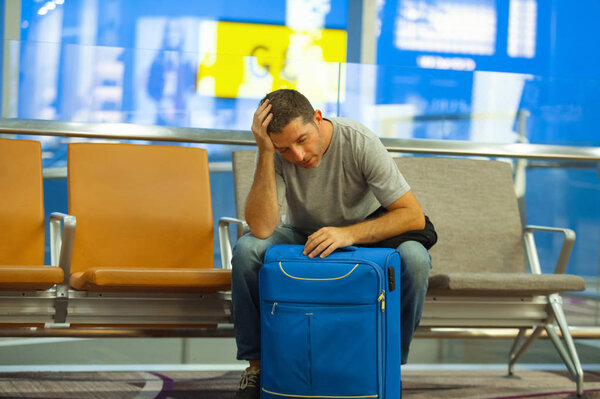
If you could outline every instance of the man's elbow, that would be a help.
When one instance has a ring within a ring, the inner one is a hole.
[[[415,225],[415,230],[421,230],[425,229],[426,224],[425,220],[425,216],[422,210],[418,210],[420,211],[416,212],[414,221]]]
[[[266,239],[270,237],[273,233],[275,229],[275,227],[271,228],[272,227],[262,226],[254,226],[250,225],[250,231],[253,236],[260,239]]]

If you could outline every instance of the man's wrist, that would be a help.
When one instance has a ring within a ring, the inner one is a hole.
[[[349,241],[348,245],[352,245],[360,243],[360,228],[357,228],[357,225],[351,225],[343,228],[344,231]]]
[[[372,219],[370,220],[366,220],[350,226],[347,226],[352,243],[351,245],[360,244],[368,244],[382,240],[376,236],[375,231],[380,229],[373,230],[376,226],[376,219]]]
[[[275,149],[267,148],[260,146],[258,148],[258,153],[259,157],[264,157],[262,156],[271,157],[274,155],[276,151]]]

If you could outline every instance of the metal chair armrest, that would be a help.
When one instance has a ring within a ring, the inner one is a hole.
[[[238,229],[238,237],[241,236],[240,232],[245,233],[249,231],[249,227],[247,223],[240,219],[228,217],[221,217],[218,223],[219,237],[219,241],[221,253],[221,260],[222,268],[227,269],[231,269],[232,250],[232,246],[230,238],[229,230],[230,224],[236,224]]]
[[[51,265],[60,267],[63,271],[64,275],[64,279],[62,283],[57,285],[55,292],[56,296],[54,305],[55,311],[54,318],[54,322],[61,324],[66,322],[68,306],[70,271],[74,245],[74,241],[76,226],[76,219],[74,216],[56,212],[50,214],[49,222],[50,228]]]
[[[57,212],[53,212],[50,216],[49,220],[50,230],[51,265],[60,267],[63,271],[65,276],[64,282],[57,286],[57,296],[68,296],[68,284],[70,273],[73,251],[76,226],[76,220],[75,216]]]
[[[533,232],[538,231],[560,233],[564,234],[564,239],[554,272],[556,274],[564,274],[566,270],[568,263],[574,244],[576,236],[575,232],[573,230],[566,228],[551,227],[541,226],[529,225],[524,227],[524,238],[526,254],[528,258],[529,264],[533,273],[540,274],[542,273]]]

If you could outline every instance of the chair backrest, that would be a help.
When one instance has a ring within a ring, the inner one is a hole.
[[[0,248],[0,265],[44,265],[44,213],[41,144],[37,141],[10,139],[0,139]]]
[[[511,166],[507,162],[454,158],[422,157],[400,157],[395,159],[400,170],[410,184],[412,190],[422,207],[433,223],[438,234],[438,242],[431,250],[433,268],[432,273],[451,272],[494,272],[498,273],[525,272],[525,261],[522,228],[516,196],[513,184]]]
[[[236,208],[236,216],[240,219],[244,219],[246,201],[248,196],[254,179],[256,151],[250,150],[246,150],[244,151],[234,151],[232,154],[232,163],[234,183],[234,193]]]
[[[71,272],[73,273],[96,267],[170,268],[190,268],[213,267],[213,224],[207,153],[202,149],[176,146],[99,143],[75,143],[68,146],[68,187],[69,213],[77,217],[77,226]]]
[[[522,236],[522,227],[512,177],[511,166],[506,162],[457,158],[419,157],[400,157],[394,159],[425,212],[432,220],[438,234],[438,242],[430,251],[433,261],[433,274],[445,272],[487,272],[508,273],[525,271],[525,260]],[[255,151],[238,151],[233,154],[233,163],[236,205],[239,218],[243,218],[245,202],[253,180]]]
[[[236,206],[236,214],[239,219],[244,219],[246,201],[253,182],[256,162],[256,156],[257,152],[254,150],[246,150],[242,151],[234,151],[232,155],[232,159],[234,183],[234,191]],[[280,220],[285,217],[287,210],[287,206],[285,201],[280,210]]]

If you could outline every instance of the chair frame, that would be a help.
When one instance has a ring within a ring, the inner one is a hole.
[[[68,297],[64,282],[53,290],[11,291],[0,291],[0,322],[5,323],[42,324],[63,323],[66,309],[66,301]],[[46,267],[60,267],[68,277],[73,250],[76,222],[74,217],[60,213],[51,213],[50,218],[50,231],[51,265]]]

